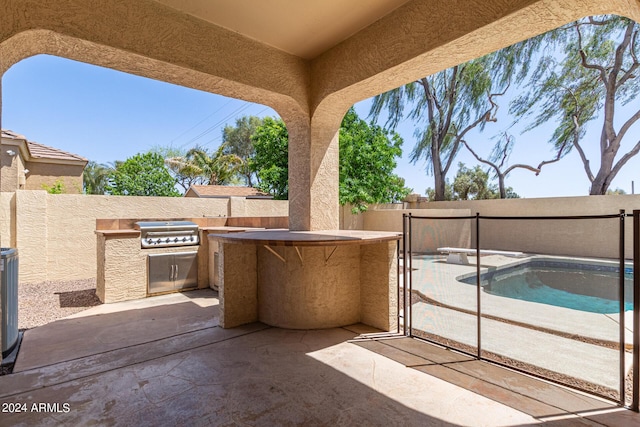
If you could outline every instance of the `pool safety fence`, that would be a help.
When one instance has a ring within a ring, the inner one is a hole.
[[[637,412],[639,405],[640,371],[640,274],[640,209],[630,214],[622,211],[606,215],[562,216],[484,216],[480,214],[452,217],[403,215],[403,237],[398,247],[398,329],[408,336],[428,341],[465,354],[608,399]]]

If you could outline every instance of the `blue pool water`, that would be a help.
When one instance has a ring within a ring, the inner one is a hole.
[[[605,267],[598,265],[562,263],[536,260],[516,267],[486,273],[481,276],[481,285],[484,292],[493,295],[540,303],[593,313],[610,314],[619,313],[619,278],[616,267]],[[625,269],[625,311],[633,309],[632,300],[632,277],[631,270]],[[476,284],[476,275],[462,280],[465,284]]]

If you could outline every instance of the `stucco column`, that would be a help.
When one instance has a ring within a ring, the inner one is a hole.
[[[289,133],[289,226],[291,230],[298,231],[326,230],[339,229],[339,208],[338,193],[339,171],[339,147],[338,143],[339,129],[343,114],[333,114],[329,119],[322,120],[312,119],[310,125],[308,119],[300,118],[290,119],[284,118]]]

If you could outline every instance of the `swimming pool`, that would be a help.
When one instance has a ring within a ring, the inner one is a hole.
[[[535,259],[518,265],[486,272],[481,275],[481,285],[484,292],[493,295],[556,306],[593,313],[609,314],[620,313],[618,292],[619,284],[618,267],[613,264],[593,264],[570,262],[547,259]],[[633,286],[631,268],[625,268],[625,311],[632,310]],[[459,280],[464,283],[476,285],[476,274]]]

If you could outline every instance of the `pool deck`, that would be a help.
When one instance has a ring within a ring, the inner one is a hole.
[[[497,296],[481,292],[481,313],[485,315],[508,320],[512,323],[486,318],[482,318],[482,349],[543,368],[616,390],[619,389],[619,350],[543,332],[548,329],[567,334],[573,334],[603,341],[617,342],[619,338],[619,315],[591,313],[538,303]],[[457,341],[473,347],[477,345],[477,325],[475,313],[477,309],[477,290],[475,286],[459,282],[456,278],[476,273],[475,259],[470,259],[470,265],[450,264],[446,263],[445,257],[423,256],[413,256],[413,289],[423,296],[441,303],[440,307],[422,302],[413,305],[413,328]],[[481,271],[523,262],[528,258],[514,258],[496,255],[481,257]],[[629,312],[625,318],[627,327],[625,341],[632,344],[631,316]],[[632,353],[626,352],[625,359],[627,370],[631,367]],[[519,322],[533,327],[518,326]]]
[[[26,412],[10,411],[0,417],[0,426],[72,425],[147,426],[169,425],[218,426],[279,425],[456,426],[490,427],[539,425],[623,427],[640,424],[640,415],[598,399],[413,339],[379,332],[363,325],[312,331],[278,329],[257,323],[231,329],[220,328],[217,321],[219,313],[217,295],[209,289],[99,306],[69,318],[27,331],[19,356],[20,370],[0,378],[0,403],[25,405]],[[37,409],[45,402],[52,406],[44,410]]]

